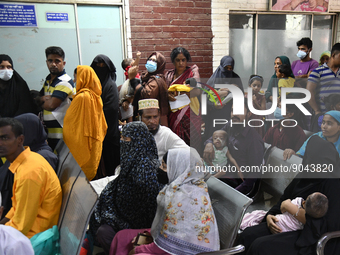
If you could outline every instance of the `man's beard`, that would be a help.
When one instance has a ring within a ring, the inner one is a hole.
[[[149,131],[152,135],[156,135],[159,129],[159,125],[160,126],[159,124],[156,129],[152,130],[149,130]]]

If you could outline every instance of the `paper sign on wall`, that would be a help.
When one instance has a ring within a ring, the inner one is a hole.
[[[37,21],[35,9],[35,5],[10,4],[0,4],[0,26],[5,26],[26,27],[37,27]]]
[[[46,20],[50,22],[67,22],[69,21],[68,14],[69,13],[58,13],[50,12],[46,12]]]

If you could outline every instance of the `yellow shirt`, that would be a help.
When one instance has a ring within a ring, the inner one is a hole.
[[[25,147],[25,149],[11,164],[9,169],[14,175],[13,193],[12,202],[12,207],[5,217],[11,220],[4,225],[13,227],[21,232],[29,238],[38,233],[45,231],[58,223],[59,214],[62,201],[62,192],[59,180],[53,169],[47,161],[40,155],[31,151],[29,147]]]
[[[294,87],[295,79],[291,77],[287,77],[289,78],[281,78],[278,83],[279,91],[279,95],[281,98],[281,88],[284,87]]]

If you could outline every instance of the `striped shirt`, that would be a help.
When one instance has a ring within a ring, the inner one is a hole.
[[[315,98],[317,103],[320,108],[322,113],[325,113],[327,110],[325,106],[324,99],[326,97],[332,94],[337,93],[335,94],[340,94],[340,70],[339,70],[335,73],[328,67],[326,63],[324,65],[317,68],[311,73],[308,79],[308,81],[317,84],[316,90],[315,93]]]
[[[76,92],[72,78],[66,74],[65,70],[63,70],[62,74],[51,82],[51,77],[49,74],[46,78],[46,80],[42,89],[40,92],[41,95],[50,95],[60,99],[64,102],[62,104],[71,98]],[[63,137],[62,129],[62,125],[59,118],[57,121],[56,113],[61,106],[57,107],[53,112],[51,111],[43,110],[43,116],[44,122],[48,130],[48,138],[53,139],[62,139]],[[61,119],[65,115],[66,111],[61,116]]]

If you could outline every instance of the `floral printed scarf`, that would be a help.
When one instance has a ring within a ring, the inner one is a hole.
[[[196,150],[192,148],[180,148],[168,150],[167,171],[169,179],[169,184],[162,189],[157,198],[157,212],[151,228],[151,233],[157,246],[171,254],[196,254],[201,252],[205,252],[219,250],[219,237],[217,225],[210,199],[207,186],[203,179],[204,175],[202,168],[202,161]]]

